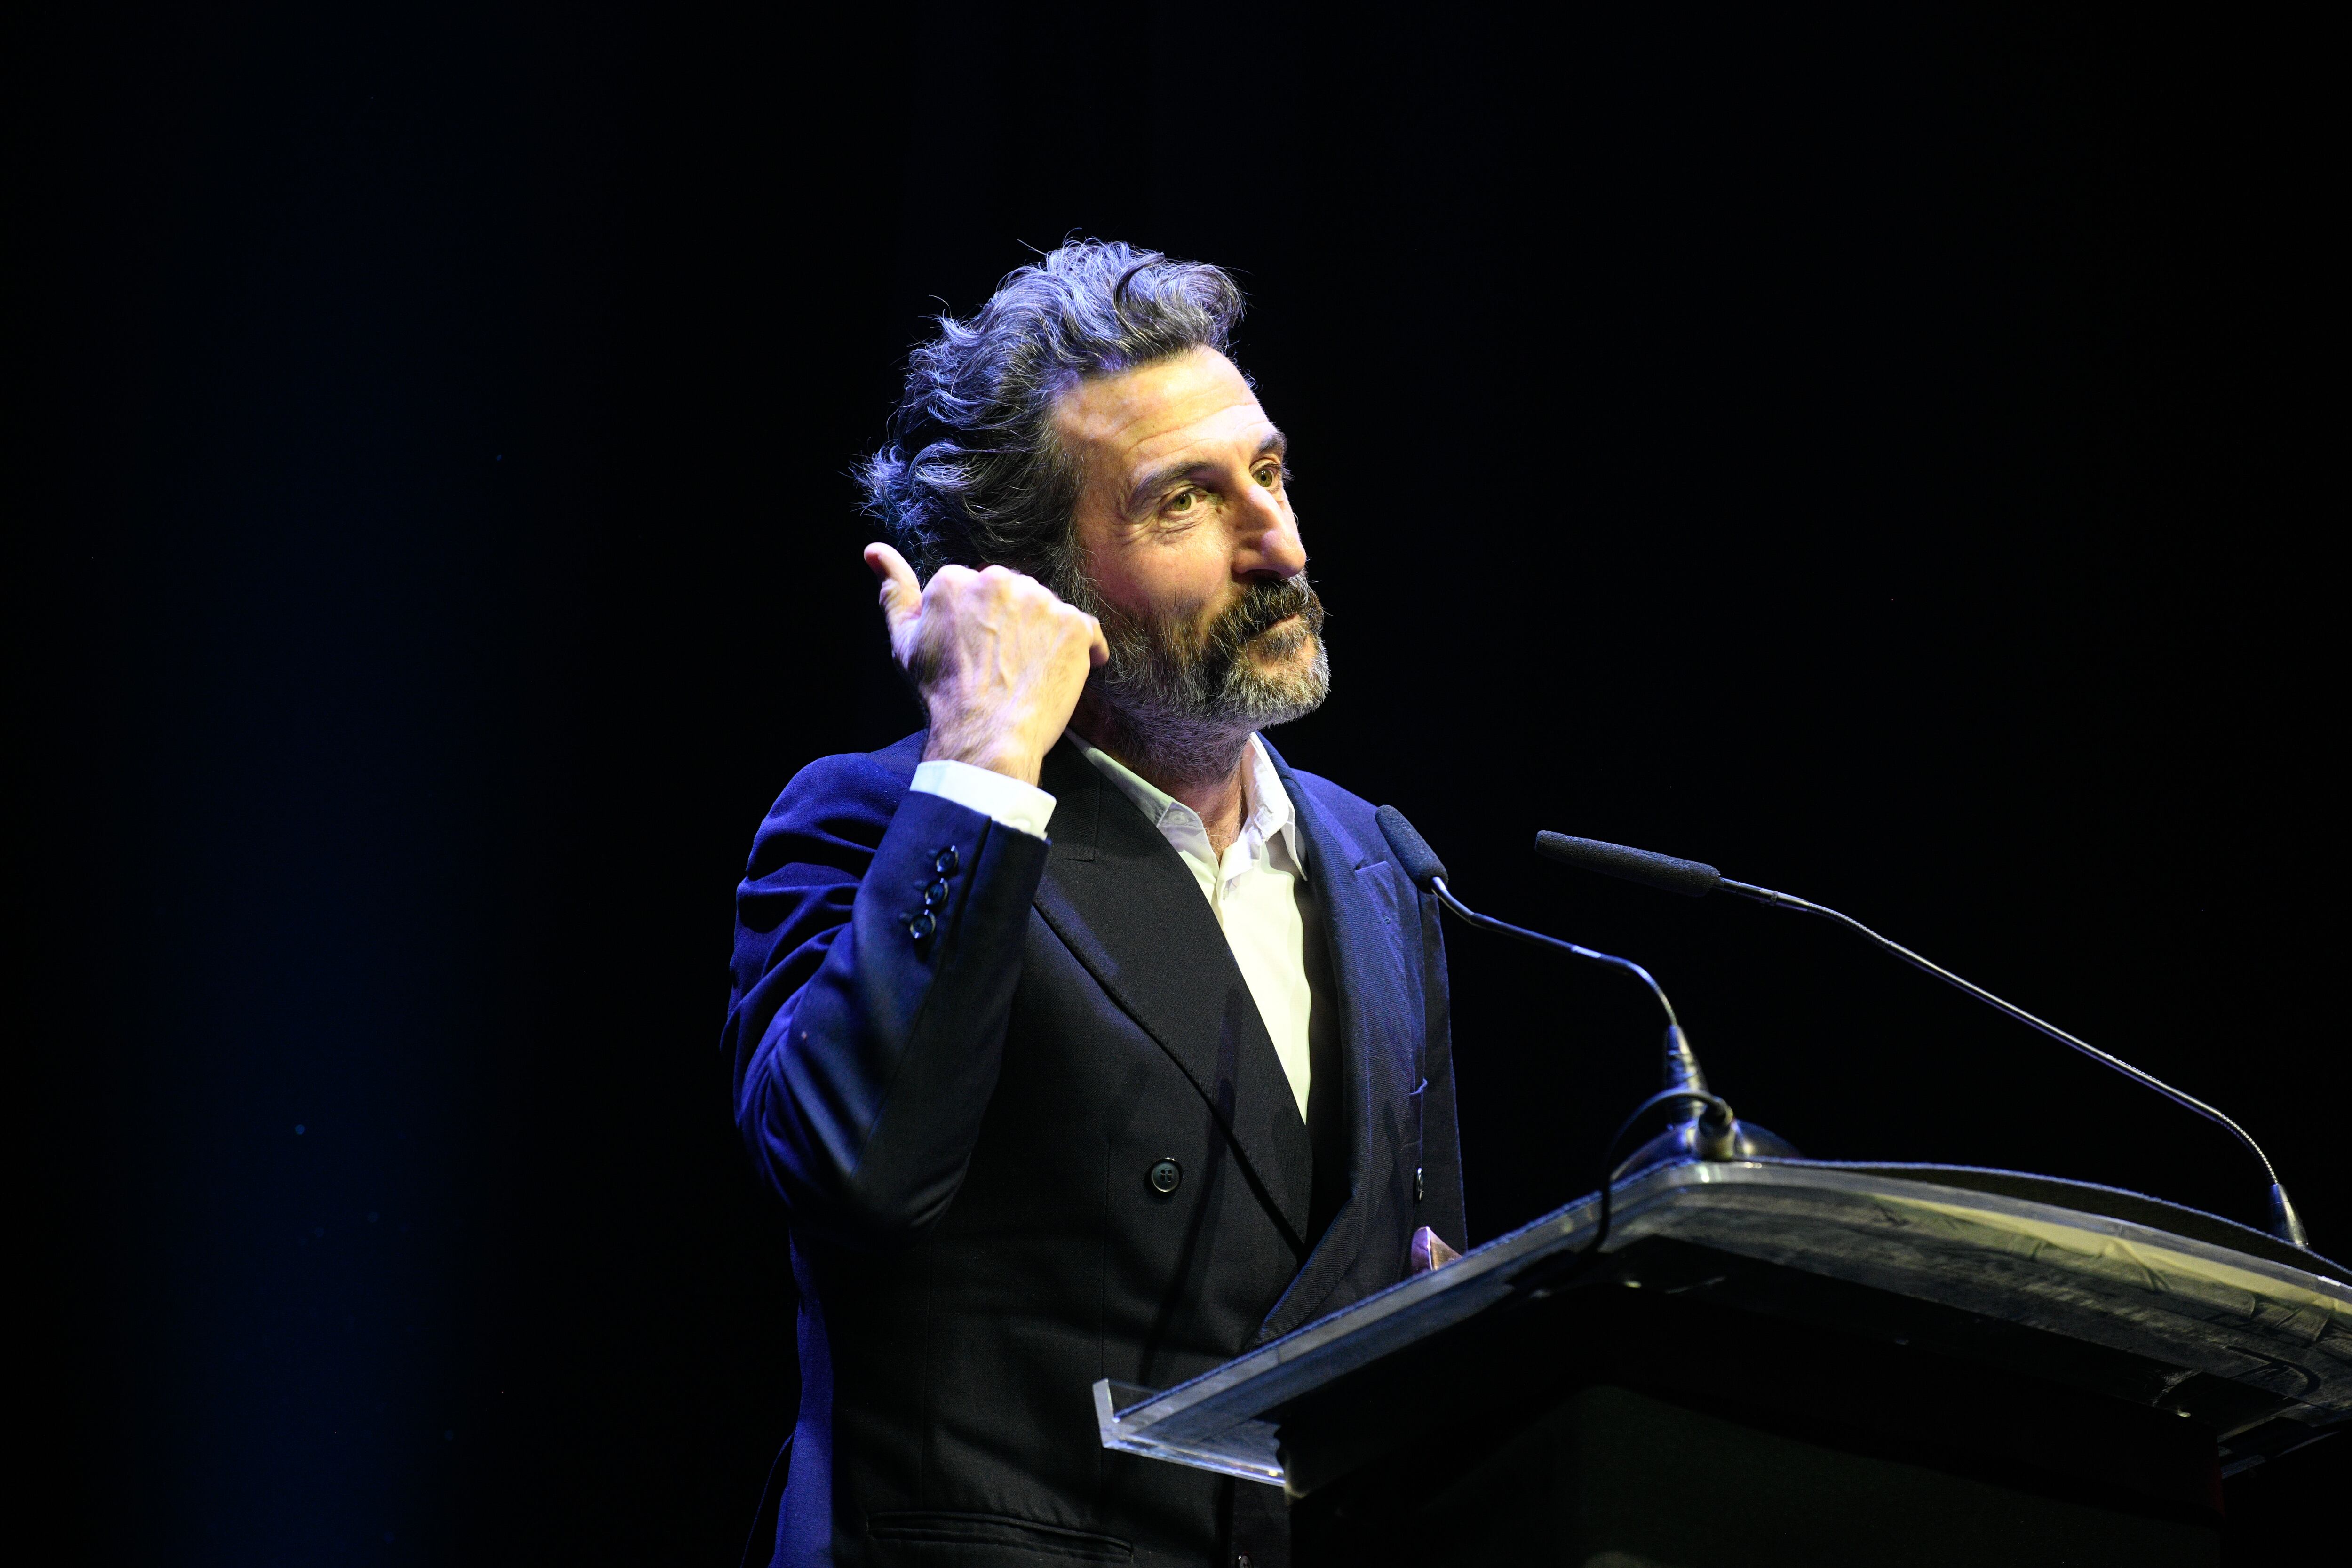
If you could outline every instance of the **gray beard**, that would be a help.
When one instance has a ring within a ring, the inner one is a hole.
[[[1328,652],[1321,637],[1324,606],[1302,579],[1252,589],[1202,636],[1184,626],[1131,616],[1096,601],[1089,591],[1073,601],[1100,620],[1111,657],[1088,680],[1110,731],[1092,737],[1096,742],[1162,786],[1210,784],[1231,775],[1251,734],[1303,717],[1322,704],[1330,685]],[[1252,655],[1286,661],[1304,642],[1313,645],[1313,661],[1304,669],[1268,676]],[[1273,632],[1268,626],[1295,612],[1302,623]]]

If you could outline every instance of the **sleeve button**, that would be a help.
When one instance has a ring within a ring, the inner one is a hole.
[[[917,913],[908,923],[908,935],[919,942],[930,935],[936,928],[936,921],[929,910]]]
[[[1163,1158],[1150,1167],[1147,1178],[1151,1190],[1162,1195],[1172,1194],[1181,1183],[1181,1168],[1173,1158]]]
[[[947,901],[949,890],[945,880],[934,880],[925,891],[924,902],[926,909],[937,909]]]
[[[934,870],[939,876],[943,878],[953,873],[960,863],[958,849],[953,846],[949,846],[939,852],[934,860]]]

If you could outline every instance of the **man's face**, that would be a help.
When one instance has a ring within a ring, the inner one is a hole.
[[[1168,718],[1260,728],[1313,710],[1328,687],[1319,603],[1303,577],[1307,558],[1285,484],[1285,441],[1232,363],[1211,350],[1197,350],[1128,372],[1086,381],[1063,396],[1054,414],[1057,435],[1079,465],[1080,483],[1075,522],[1090,610],[1101,616],[1113,650],[1105,692],[1120,708],[1165,710]]]

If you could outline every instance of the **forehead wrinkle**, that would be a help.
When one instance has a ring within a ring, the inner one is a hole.
[[[1068,446],[1089,450],[1088,464],[1107,490],[1118,482],[1118,473],[1136,453],[1172,445],[1186,454],[1151,465],[1120,499],[1129,513],[1152,490],[1171,485],[1189,473],[1222,468],[1231,458],[1208,455],[1258,432],[1253,461],[1283,444],[1251,387],[1224,357],[1211,351],[1198,351],[1102,378],[1084,377],[1063,393],[1051,417],[1059,436]],[[1237,418],[1244,429],[1231,429]]]
[[[1052,419],[1083,439],[1099,443],[1115,443],[1138,423],[1150,418],[1168,402],[1162,387],[1169,378],[1205,367],[1203,361],[1216,361],[1241,387],[1245,400],[1255,404],[1255,392],[1224,357],[1213,350],[1196,349],[1171,357],[1090,375],[1071,374],[1055,392]],[[1214,395],[1212,388],[1194,388],[1192,398]]]

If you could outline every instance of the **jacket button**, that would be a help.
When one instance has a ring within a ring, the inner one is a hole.
[[[926,890],[924,897],[925,907],[935,909],[942,905],[948,900],[949,889],[944,880],[934,880]]]
[[[1147,1180],[1152,1190],[1162,1195],[1172,1194],[1182,1181],[1181,1165],[1171,1158],[1163,1158],[1150,1168]]]
[[[939,876],[943,877],[952,874],[959,865],[959,855],[955,846],[949,846],[939,852],[934,860],[934,870]]]

